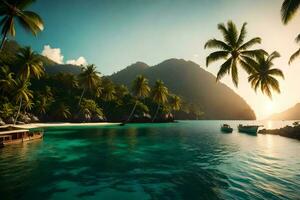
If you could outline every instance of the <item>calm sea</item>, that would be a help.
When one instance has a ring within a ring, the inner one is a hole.
[[[238,133],[236,127],[241,121],[180,121],[179,123],[165,124],[133,124],[124,126],[82,127],[74,127],[46,128],[43,140],[0,148],[0,200],[19,199],[60,199],[135,200],[154,199],[152,200],[201,199],[213,200],[220,199],[261,200],[265,199],[276,200],[300,199],[300,141],[272,135],[262,135],[254,136]],[[251,122],[242,121],[243,124],[263,124],[267,128],[277,128],[293,122],[277,122],[273,121]],[[230,123],[235,129],[232,134],[221,133],[219,129],[222,123]]]

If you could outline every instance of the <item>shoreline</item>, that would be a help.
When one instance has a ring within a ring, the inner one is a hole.
[[[89,123],[76,123],[62,122],[58,122],[56,123],[33,123],[21,125],[5,124],[7,125],[1,127],[13,126],[18,128],[29,129],[39,128],[56,127],[66,127],[83,126],[91,126],[89,127],[95,126],[99,126],[114,125],[118,125],[122,123],[105,122]]]

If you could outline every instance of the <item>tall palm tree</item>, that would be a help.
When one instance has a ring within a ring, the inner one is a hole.
[[[15,81],[13,77],[14,73],[11,72],[8,66],[3,66],[5,67],[0,68],[0,90],[2,91],[2,95],[4,92],[9,92],[15,85],[16,82]]]
[[[182,103],[182,101],[180,97],[176,95],[175,95],[171,96],[171,98],[170,105],[173,111],[174,111],[173,113],[173,117],[175,120],[175,111],[176,111],[180,110]]]
[[[80,106],[83,97],[85,93],[87,90],[91,92],[96,91],[96,93],[97,93],[101,92],[98,90],[100,85],[101,80],[100,76],[100,72],[96,71],[96,69],[95,65],[89,65],[83,68],[82,67],[82,72],[78,75],[78,79],[80,84],[82,88],[83,89],[80,97],[79,104]]]
[[[21,79],[25,80],[31,77],[31,76],[35,77],[39,79],[43,74],[44,76],[44,70],[43,63],[40,58],[40,56],[29,47],[25,47],[20,49],[17,55],[18,63],[19,67],[20,67],[19,71],[19,75]]]
[[[249,76],[248,80],[251,84],[252,87],[256,92],[259,87],[263,94],[265,94],[270,98],[272,99],[272,90],[273,90],[278,93],[280,93],[280,89],[278,79],[277,81],[276,77],[280,77],[284,78],[283,72],[279,69],[275,68],[271,68],[273,67],[273,59],[280,57],[280,55],[277,51],[274,52],[267,56],[261,56],[257,57],[257,64],[255,67],[255,72],[251,75]]]
[[[298,9],[300,5],[300,0],[284,0],[283,5],[282,3],[281,11],[282,21],[284,24],[288,24],[295,14]]]
[[[135,111],[136,107],[138,103],[138,100],[141,99],[148,97],[150,93],[150,88],[148,82],[148,81],[144,76],[140,75],[136,77],[136,78],[133,82],[132,88],[132,92],[134,96],[136,99],[135,104],[127,120],[127,121],[131,121],[130,120]]]
[[[40,16],[36,13],[31,11],[26,10],[31,4],[35,2],[35,0],[0,0],[1,1],[0,8],[0,17],[3,19],[0,21],[0,25],[2,28],[1,32],[2,38],[2,43],[1,41],[0,51],[2,50],[6,40],[8,34],[14,37],[16,33],[15,28],[15,21],[17,20],[22,27],[26,30],[30,31],[33,35],[37,35],[38,33],[44,29],[44,25],[43,21]]]
[[[23,102],[29,102],[32,97],[33,97],[32,92],[28,87],[30,86],[30,82],[27,80],[17,80],[16,83],[13,93],[13,95],[16,101],[16,103],[19,103],[19,107],[15,118],[14,123],[16,123],[17,119],[18,119]]]
[[[157,105],[157,108],[154,116],[152,120],[153,123],[155,120],[161,105],[164,105],[168,100],[168,89],[161,80],[157,80],[152,90],[153,100]]]
[[[244,42],[247,33],[246,28],[247,23],[244,23],[239,33],[236,26],[232,21],[228,21],[227,28],[225,24],[219,24],[218,27],[222,34],[225,41],[214,39],[209,40],[205,45],[205,48],[213,48],[219,50],[212,53],[207,57],[206,62],[207,67],[213,62],[224,59],[225,61],[220,67],[220,69],[217,75],[217,82],[225,75],[231,73],[232,79],[235,86],[238,86],[238,64],[249,74],[253,71],[253,66],[255,62],[254,58],[258,55],[266,53],[262,49],[253,50],[247,50],[253,46],[253,45],[262,43],[260,37],[256,37],[246,42]]]

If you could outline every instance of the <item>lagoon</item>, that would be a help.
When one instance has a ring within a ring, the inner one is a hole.
[[[262,135],[254,136],[238,133],[236,127],[241,121],[180,121],[179,123],[159,124],[129,124],[125,126],[112,125],[104,126],[49,127],[45,129],[44,139],[18,145],[13,145],[0,149],[0,189],[1,199],[109,199],[136,200],[151,199],[242,199],[275,199],[299,199],[300,195],[300,141],[273,135]],[[247,122],[264,124],[266,128],[278,128],[293,122],[261,121],[263,122]],[[231,134],[221,133],[219,129],[222,123],[229,123],[236,130]]]

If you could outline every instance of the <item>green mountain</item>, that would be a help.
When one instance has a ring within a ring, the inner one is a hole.
[[[300,103],[299,103],[294,106],[280,113],[273,114],[273,115],[269,117],[269,119],[274,120],[300,120]]]
[[[155,66],[149,67],[146,63],[138,62],[116,73],[112,74],[109,78],[116,83],[120,84],[124,84],[130,87],[132,82],[138,74],[142,74],[149,79],[150,84],[154,84],[155,80],[159,79],[163,80],[171,92],[181,96],[185,101],[198,107],[204,112],[204,118],[207,119],[244,119],[243,120],[256,118],[254,113],[250,106],[238,95],[232,90],[224,84],[220,83],[216,83],[216,77],[203,69],[200,66],[193,62],[180,59],[169,59]]]
[[[54,74],[62,72],[62,73],[66,72],[75,74],[79,74],[81,70],[80,66],[65,64],[59,64],[51,60],[44,56],[40,55],[40,57],[44,65],[44,66],[46,73],[50,74]],[[16,60],[15,55],[15,51],[16,53],[20,47],[21,49],[21,47],[17,42],[13,40],[10,40],[6,42],[4,48],[3,53],[0,54],[0,63],[1,65],[1,60],[10,61],[8,62],[12,63]]]

